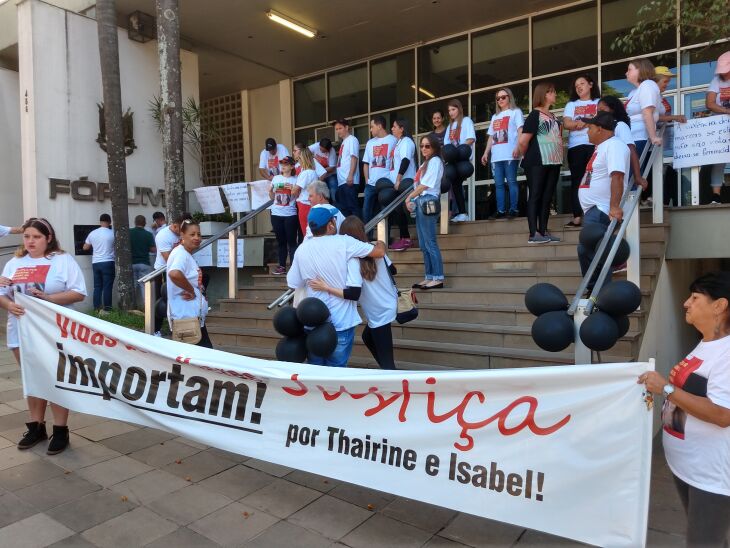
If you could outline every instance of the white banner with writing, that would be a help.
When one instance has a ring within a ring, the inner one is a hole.
[[[641,546],[645,544],[649,493],[652,416],[636,378],[651,365],[634,363],[474,371],[391,371],[331,368],[256,359],[155,338],[61,307],[19,294],[16,301],[27,309],[20,321],[23,384],[26,392],[81,412],[158,428],[214,447],[484,517],[603,546]]]
[[[198,201],[204,214],[216,214],[223,213],[225,209],[218,186],[208,186],[204,187],[199,187],[194,189],[195,194]]]
[[[715,115],[713,116],[692,119],[683,124],[675,123],[674,128],[673,155],[673,167],[677,169],[681,168],[730,162],[730,115]]]
[[[221,187],[226,197],[231,212],[247,212],[252,210],[249,194],[248,183],[243,182],[239,183],[234,183],[223,185]]]

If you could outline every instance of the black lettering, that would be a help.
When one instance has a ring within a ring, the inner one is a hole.
[[[513,496],[520,496],[522,493],[522,477],[518,474],[514,473],[510,473],[507,477],[507,487],[506,489],[507,493]]]
[[[129,367],[126,372],[122,388],[122,393],[124,397],[130,400],[135,401],[142,397],[146,389],[147,377],[145,372],[141,368],[135,367]],[[135,391],[131,392],[132,383],[136,376]]]
[[[426,474],[430,476],[434,476],[438,475],[440,460],[438,456],[434,455],[428,455],[426,458],[426,463],[425,470]]]
[[[403,468],[410,471],[414,470],[416,466],[417,455],[415,451],[407,448],[404,452],[403,461]]]
[[[249,391],[249,387],[243,383],[235,384],[231,381],[224,381],[215,380],[212,393],[209,414],[217,416],[222,395],[224,395],[223,407],[221,415],[224,418],[230,418],[235,396],[238,395],[235,418],[237,420],[244,420]]]
[[[475,487],[487,488],[487,470],[485,466],[479,465],[475,465],[472,470],[474,474],[472,475],[471,482]]]
[[[504,472],[498,469],[496,463],[492,461],[490,469],[489,489],[495,491],[500,492],[504,490],[505,477]]]
[[[155,403],[159,387],[159,383],[167,380],[167,373],[153,370],[150,379],[150,387],[146,401],[151,404]]]
[[[183,409],[188,412],[196,412],[205,413],[206,409],[209,387],[209,383],[206,378],[198,376],[191,376],[186,383],[186,387],[199,386],[194,390],[189,391],[184,397],[182,403]],[[193,403],[193,399],[196,399],[195,403]]]
[[[172,367],[173,371],[168,373],[168,379],[170,382],[170,388],[168,392],[167,405],[172,408],[176,409],[179,407],[179,403],[177,399],[179,383],[184,381],[185,377],[181,373],[181,366],[174,363]],[[214,414],[212,410],[211,408],[211,414]]]
[[[104,399],[109,400],[111,394],[116,394],[119,381],[121,377],[121,368],[119,364],[114,362],[102,361],[101,365],[99,369],[98,378],[99,382],[104,393]],[[108,380],[109,373],[111,373],[111,381]]]

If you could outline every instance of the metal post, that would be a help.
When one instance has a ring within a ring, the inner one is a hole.
[[[575,334],[574,351],[576,365],[583,364],[591,364],[591,351],[583,343],[580,338],[579,331],[581,325],[586,318],[586,308],[589,302],[589,299],[581,299],[573,317],[574,321]]]
[[[388,219],[386,215],[377,225],[377,239],[384,242],[387,247],[388,243]]]
[[[640,243],[640,215],[637,209],[629,220],[626,229],[625,238],[630,248],[629,258],[627,262],[627,280],[633,282],[637,287],[641,287],[640,282],[640,266],[641,262]],[[632,193],[628,196],[627,202],[640,199],[640,192]],[[631,210],[628,207],[626,209]]]
[[[657,147],[659,150],[654,158],[652,169],[652,192],[653,196],[652,215],[653,223],[663,223],[663,203],[664,199],[663,194],[664,190],[663,185],[663,170],[664,166],[663,157],[663,150],[662,145]]]
[[[154,280],[149,280],[144,283],[144,305],[145,323],[144,332],[148,334],[154,334],[155,312],[156,293]]]
[[[440,215],[440,235],[447,235],[449,232],[449,223],[450,219],[449,212],[449,197],[448,193],[443,193],[440,197],[441,212]]]
[[[228,233],[229,247],[229,260],[228,283],[228,298],[233,299],[237,296],[238,283],[237,278],[238,278],[237,259],[237,230],[233,230]]]
[[[700,193],[699,189],[700,179],[700,166],[693,166],[690,171],[691,191],[691,205],[699,205],[700,201]]]

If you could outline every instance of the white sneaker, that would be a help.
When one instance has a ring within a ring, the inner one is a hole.
[[[452,220],[452,222],[464,222],[469,221],[469,217],[465,214],[458,214],[460,215],[456,215]]]
[[[158,337],[162,337],[162,335],[161,331],[156,331],[153,335],[153,336]]]

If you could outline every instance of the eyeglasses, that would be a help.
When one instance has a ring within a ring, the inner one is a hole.
[[[501,96],[497,96],[496,99],[497,101],[506,100],[510,97],[507,95],[499,95]]]
[[[420,148],[425,149],[430,149],[432,148],[430,144],[422,144],[421,143]]]
[[[194,220],[192,219],[185,219],[180,223],[182,227],[183,226],[187,224],[194,224]]]

